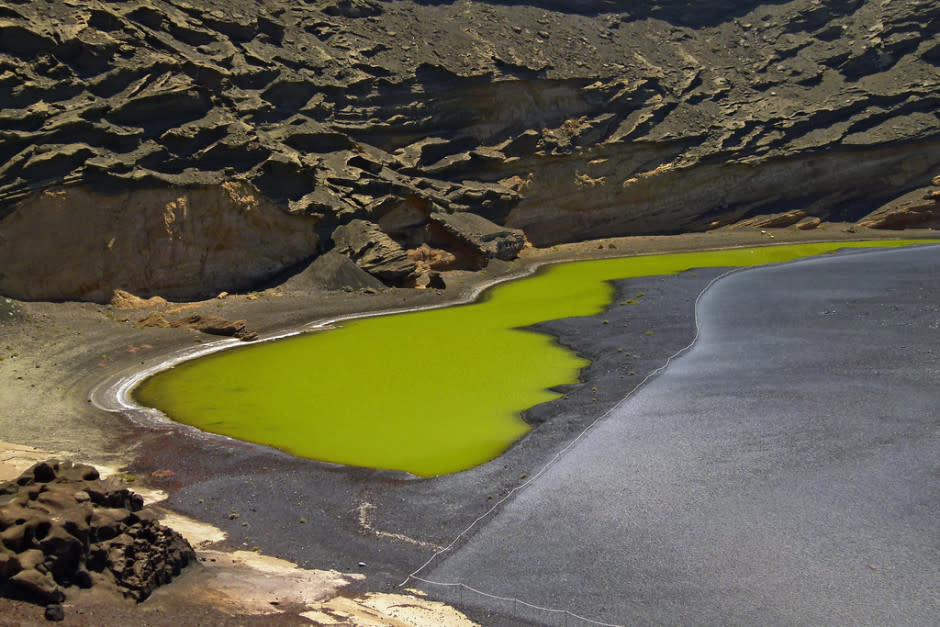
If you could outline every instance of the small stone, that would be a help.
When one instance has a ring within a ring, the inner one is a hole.
[[[359,568],[363,568],[367,566],[367,565],[365,562],[361,561],[357,563]]]
[[[44,616],[46,620],[58,622],[64,620],[65,616],[64,609],[61,604],[51,604],[46,606]]]

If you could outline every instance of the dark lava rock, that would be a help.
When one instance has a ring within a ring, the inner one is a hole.
[[[65,612],[63,606],[60,604],[50,604],[46,606],[44,613],[44,618],[49,621],[58,622],[63,621],[65,617]]]
[[[47,606],[46,618],[61,621],[61,606],[55,607],[67,597],[70,590],[98,585],[112,588],[137,601],[147,598],[155,588],[171,580],[196,556],[192,547],[176,532],[159,524],[143,506],[143,499],[113,479],[102,480],[94,467],[67,461],[51,460],[37,463],[15,480],[0,485],[0,590],[4,594]]]
[[[429,278],[427,287],[434,289],[446,289],[446,284],[441,274],[436,272],[429,273]]]
[[[354,18],[369,17],[379,15],[383,12],[381,5],[376,0],[336,0],[324,4],[321,10],[327,15]]]

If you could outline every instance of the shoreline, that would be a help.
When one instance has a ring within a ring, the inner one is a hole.
[[[937,246],[848,251],[732,273],[703,293],[700,343],[618,409],[539,482],[510,503],[468,542],[424,575],[441,599],[477,606],[476,615],[506,607],[490,595],[519,599],[505,619],[520,616],[551,616],[562,610],[610,623],[661,623],[677,616],[706,616],[714,623],[792,619],[798,622],[897,615],[896,597],[905,599],[903,615],[916,623],[931,615],[931,597],[917,573],[936,571],[936,563],[915,550],[929,540],[936,516],[924,499],[933,491],[931,433],[937,422],[929,410],[936,399],[930,367],[936,347],[936,283],[930,281],[939,259]],[[860,608],[854,601],[873,592],[872,603]],[[834,580],[840,592],[833,597],[826,585]],[[899,572],[888,577],[870,574],[882,570]],[[609,596],[611,582],[623,593]],[[910,512],[899,519],[890,512]]]
[[[522,269],[493,279],[471,282],[465,291],[452,300],[408,307],[371,309],[324,318],[316,318],[308,322],[283,327],[258,336],[251,344],[275,341],[311,332],[326,331],[346,321],[426,311],[475,303],[490,289],[504,283],[530,277],[547,266],[595,259],[652,256],[669,253],[661,251],[646,251],[637,253],[591,255],[587,258],[581,257],[536,259],[524,265]],[[107,377],[98,382],[88,393],[89,402],[98,409],[109,412],[120,412],[130,419],[150,427],[170,424],[185,428],[158,410],[137,404],[132,397],[133,389],[146,379],[180,364],[212,354],[245,345],[243,341],[233,338],[226,338],[202,344],[200,348],[192,348],[165,355],[163,361],[135,371],[131,374]],[[730,245],[698,248],[686,252],[708,252],[753,247],[755,244],[742,243]],[[795,243],[792,241],[761,242],[758,246],[780,246]],[[876,238],[853,239],[845,238],[846,242],[873,241],[898,238]],[[194,427],[190,427],[204,436],[231,439],[218,434],[203,432]]]
[[[86,303],[16,303],[31,320],[0,326],[0,344],[14,346],[18,357],[0,362],[1,394],[8,408],[24,410],[25,419],[0,419],[0,439],[70,453],[77,459],[134,473],[141,485],[151,485],[169,493],[166,509],[220,526],[229,536],[219,547],[246,550],[258,544],[262,553],[284,558],[305,567],[364,573],[367,579],[351,586],[349,594],[379,590],[393,591],[404,576],[489,506],[521,482],[570,437],[578,421],[558,420],[557,412],[597,417],[600,407],[590,399],[590,389],[599,375],[590,370],[603,367],[599,360],[584,370],[567,410],[555,410],[557,416],[535,415],[546,410],[541,405],[527,411],[540,425],[513,445],[502,456],[476,469],[432,479],[403,478],[403,473],[341,467],[295,458],[275,450],[218,436],[196,437],[172,421],[154,430],[97,408],[88,394],[104,381],[120,377],[122,372],[165,360],[183,349],[204,350],[213,340],[195,330],[137,328],[131,322],[154,308],[126,312]],[[619,238],[527,251],[519,262],[494,262],[486,273],[450,273],[445,292],[386,290],[376,296],[344,293],[278,294],[277,287],[252,300],[246,294],[195,303],[168,303],[162,310],[215,312],[247,319],[262,335],[283,331],[285,322],[300,332],[311,325],[382,313],[383,311],[458,305],[472,300],[493,284],[537,271],[543,264],[643,254],[761,245],[770,241],[762,233],[737,231],[716,237],[713,232],[672,238]],[[875,237],[831,237],[833,233],[778,233],[773,243],[938,237],[936,231],[874,233]],[[650,307],[650,320],[663,321],[669,310],[682,309],[685,297],[666,296],[662,309]],[[675,342],[683,338],[674,323],[662,324],[654,339]],[[165,594],[184,596],[193,579],[170,585]],[[651,351],[647,367],[635,364],[637,381],[659,363]],[[245,527],[226,519],[236,506],[241,512]],[[52,363],[55,376],[37,377]],[[613,398],[619,393],[616,386],[601,386]],[[236,340],[214,340],[227,346],[241,343]]]

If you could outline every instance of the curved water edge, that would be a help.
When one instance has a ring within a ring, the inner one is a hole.
[[[110,375],[94,386],[89,393],[88,400],[95,407],[103,411],[125,413],[127,417],[144,426],[155,427],[179,426],[188,428],[185,424],[175,422],[158,409],[142,406],[134,400],[131,393],[135,387],[148,378],[186,362],[213,354],[223,350],[246,346],[243,340],[232,338],[225,338],[175,352],[157,363],[142,369],[134,368],[130,374]],[[485,291],[500,284],[530,276],[546,266],[570,261],[537,262],[519,272],[484,282],[470,289],[467,294],[453,301],[437,304],[359,312],[315,320],[258,337],[249,345],[255,345],[298,336],[307,333],[336,329],[341,323],[354,320],[418,312],[470,304],[477,301]],[[189,427],[207,436],[233,439],[219,434],[205,432]]]
[[[314,321],[299,327],[278,332],[263,338],[262,343],[294,336],[311,331],[328,329],[347,321],[438,309],[477,301],[486,290],[514,279],[530,276],[547,265],[552,265],[555,275],[577,273],[580,269],[599,268],[601,263],[609,266],[627,264],[646,267],[647,271],[623,272],[624,276],[648,276],[652,274],[669,274],[693,267],[724,265],[749,266],[827,252],[846,247],[890,246],[918,242],[912,241],[877,241],[873,242],[848,242],[778,245],[758,248],[744,247],[687,253],[660,254],[581,261],[570,263],[561,262],[532,264],[523,271],[479,285],[458,301],[422,307],[402,308],[340,316]],[[236,346],[247,346],[238,340],[224,339],[184,350],[145,368],[110,377],[95,387],[90,396],[91,403],[102,409],[121,412],[135,421],[152,427],[180,425],[158,410],[138,405],[132,395],[134,388],[150,377],[180,364]],[[614,270],[612,275],[606,275],[598,282],[604,282],[620,278],[621,274]],[[549,316],[545,319],[585,314],[585,312],[568,312],[563,316]],[[195,432],[211,437],[216,435],[191,427]],[[496,455],[497,455],[521,435],[516,434]],[[520,283],[514,290],[526,289]],[[492,294],[497,299],[501,292]],[[217,437],[229,439],[225,434]]]
[[[897,617],[899,597],[912,624],[921,624],[937,612],[924,573],[938,570],[928,550],[937,519],[932,472],[936,455],[936,339],[937,267],[940,251],[936,245],[908,250],[864,251],[804,259],[776,267],[731,272],[702,292],[697,323],[701,336],[693,349],[606,420],[567,455],[430,572],[414,579],[432,584],[435,598],[485,610],[498,609],[501,599],[522,599],[531,606],[550,606],[542,616],[567,610],[614,623],[635,622],[658,624],[675,618],[678,607],[691,622],[704,615],[713,623],[779,622],[782,607],[795,622],[840,622],[850,615],[856,619]],[[600,612],[591,591],[610,591],[610,581],[628,582]],[[876,604],[856,604],[863,596]],[[841,590],[833,605],[832,589]]]

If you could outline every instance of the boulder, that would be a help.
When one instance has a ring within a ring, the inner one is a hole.
[[[403,247],[382,231],[379,226],[371,222],[357,219],[335,229],[332,236],[336,251],[349,257],[357,266],[386,283],[394,285],[406,285],[417,277],[416,263],[411,260]]]
[[[451,252],[444,250],[431,247],[425,243],[418,247],[407,251],[408,256],[416,263],[418,272],[423,273],[433,270],[445,270],[458,268],[457,257]]]
[[[419,289],[436,289],[441,290],[446,289],[446,284],[442,276],[439,272],[432,272],[424,272],[418,277],[415,283],[415,287]]]
[[[435,212],[429,216],[429,228],[432,234],[431,243],[442,243],[446,249],[462,246],[467,247],[484,259],[493,259],[510,260],[515,258],[525,245],[526,241],[523,231],[497,225],[483,217],[469,212],[457,212],[453,213]]]
[[[822,220],[817,217],[808,217],[803,219],[796,223],[796,228],[800,230],[812,230],[816,228],[821,224]]]

